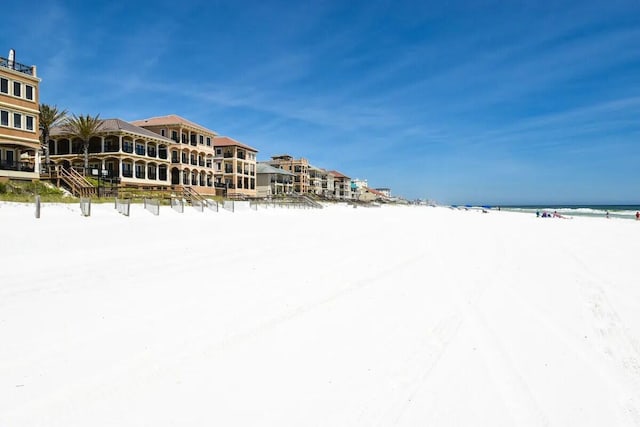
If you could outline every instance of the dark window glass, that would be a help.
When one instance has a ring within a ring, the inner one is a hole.
[[[5,126],[9,126],[9,112],[7,111],[0,111],[0,125]]]
[[[29,85],[26,85],[25,88],[25,95],[26,99],[31,100],[33,100],[33,87]]]
[[[8,80],[4,78],[0,78],[0,92],[3,93],[8,94]]]
[[[19,82],[14,82],[13,87],[13,95],[17,97],[20,97],[21,95],[21,83]]]
[[[22,118],[21,114],[18,113],[14,113],[14,124],[13,122],[14,128],[22,128]]]
[[[27,116],[26,119],[26,129],[31,131],[34,130],[34,118],[31,116]]]

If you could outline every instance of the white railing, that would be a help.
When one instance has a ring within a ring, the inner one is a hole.
[[[80,207],[81,215],[86,217],[90,216],[91,212],[91,199],[86,197],[81,197],[80,200]]]
[[[130,214],[130,206],[131,200],[129,199],[120,199],[116,198],[115,201],[115,209],[121,214],[125,216],[129,216]]]
[[[177,212],[180,213],[184,213],[184,199],[172,198],[171,201],[171,208]]]
[[[206,202],[206,206],[211,210],[217,212],[219,211],[219,205],[217,201],[209,199],[207,199]]]
[[[153,214],[157,216],[159,215],[160,205],[160,200],[158,199],[153,199],[145,198],[144,201],[144,208],[149,211]]]
[[[204,202],[200,200],[193,199],[192,202],[192,207],[196,210],[200,212],[204,212]]]

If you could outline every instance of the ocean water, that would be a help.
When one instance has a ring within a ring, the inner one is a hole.
[[[635,216],[636,212],[640,211],[640,205],[522,205],[518,206],[501,206],[500,209],[508,211],[521,212],[535,214],[538,210],[542,215],[542,212],[552,213],[555,212],[563,216],[572,217],[576,216],[599,217],[605,218],[608,211],[610,218],[631,219],[636,220]],[[497,210],[497,207],[492,207],[492,210]]]

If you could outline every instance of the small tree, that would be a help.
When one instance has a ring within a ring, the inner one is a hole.
[[[50,106],[46,104],[40,104],[39,125],[41,133],[41,145],[45,155],[45,162],[48,167],[50,160],[50,155],[48,141],[50,133],[50,129],[63,122],[66,118],[67,114],[67,110],[58,110],[57,106]]]
[[[102,120],[99,119],[99,115],[94,116],[86,115],[82,115],[76,116],[74,113],[72,116],[67,118],[63,126],[64,130],[73,136],[79,138],[83,144],[84,164],[85,174],[89,167],[88,162],[89,157],[88,155],[89,141],[91,137],[97,134],[102,124]]]

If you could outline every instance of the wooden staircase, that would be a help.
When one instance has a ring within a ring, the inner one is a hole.
[[[57,181],[57,185],[60,186],[62,182],[68,187],[73,195],[77,197],[97,197],[97,188],[84,178],[85,177],[73,168],[67,169],[59,165],[52,168],[47,174],[41,174],[41,178],[45,178]]]

